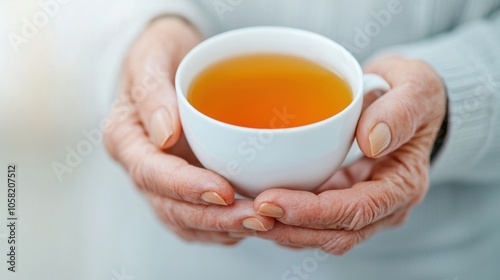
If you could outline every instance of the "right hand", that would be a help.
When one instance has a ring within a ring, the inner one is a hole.
[[[124,64],[119,97],[113,108],[110,118],[110,127],[106,129],[105,138],[106,147],[113,158],[123,165],[140,190],[144,192],[152,204],[157,214],[169,228],[184,240],[225,244],[229,245],[236,244],[242,237],[258,230],[265,231],[273,227],[275,219],[258,215],[253,208],[253,200],[234,200],[235,192],[230,184],[221,176],[203,168],[191,151],[183,135],[179,118],[174,83],[175,72],[180,61],[188,51],[201,41],[201,36],[194,28],[182,19],[174,17],[166,17],[155,20],[151,23],[130,50]]]

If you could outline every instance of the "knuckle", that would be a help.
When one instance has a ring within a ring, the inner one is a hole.
[[[144,191],[147,189],[147,184],[146,184],[148,175],[145,173],[149,173],[148,168],[144,168],[145,157],[140,157],[136,162],[131,165],[129,169],[129,173],[139,190]]]
[[[403,205],[408,204],[411,199],[414,195],[413,193],[414,183],[411,175],[398,175],[396,174],[386,179],[384,184],[389,187],[388,188],[385,195],[386,199],[384,203],[381,207],[386,209],[385,213],[392,213],[398,209]]]
[[[227,217],[222,216],[218,213],[214,213],[212,216],[213,226],[214,230],[220,231],[223,232],[230,232],[235,230],[238,229],[238,230],[242,228],[241,223],[242,222],[236,219],[231,219]],[[207,209],[211,206],[201,205],[203,208]]]
[[[411,199],[411,206],[421,203],[424,199],[430,184],[429,179],[429,174],[428,165],[426,162],[429,161],[425,159],[423,160],[418,160],[422,162],[417,162],[408,166],[406,172],[400,175],[401,180],[397,181],[399,188],[407,190],[407,193]]]
[[[354,230],[358,230],[364,227],[369,224],[375,219],[375,213],[374,209],[378,206],[375,200],[369,197],[370,198],[359,200],[349,205],[349,209],[345,211],[344,217],[342,223],[342,229],[351,231]]]
[[[411,78],[410,76],[406,81],[406,85],[410,92],[417,92],[424,86],[421,79],[419,77],[415,77],[413,74]]]
[[[442,84],[441,80],[439,76],[436,72],[433,67],[426,62],[422,60],[416,59],[411,60],[412,70],[418,73],[425,73],[422,75],[425,79],[425,82],[422,81],[420,84],[421,88],[425,90],[424,93],[428,93],[433,94],[442,90]]]
[[[317,194],[316,199],[308,199],[308,204],[303,207],[308,210],[306,215],[299,221],[303,224],[310,225],[314,225],[319,228],[340,229],[344,227],[344,221],[349,218],[352,204],[342,199],[340,199],[335,202],[335,206],[332,207],[332,199],[328,193],[328,192]],[[289,217],[289,219],[295,219],[295,217]],[[304,214],[304,211],[300,212]]]
[[[274,238],[274,242],[278,243],[279,244],[285,245],[289,245],[293,244],[288,236],[284,235],[278,235]]]
[[[234,228],[231,225],[224,222],[220,220],[216,219],[215,220],[213,226],[214,230],[222,232],[228,232],[232,230]]]
[[[214,225],[214,229],[221,232],[228,232],[233,231],[236,227],[230,223],[227,223],[227,222],[223,220],[215,219]],[[241,226],[238,226],[238,228],[241,228]]]
[[[425,61],[421,59],[413,58],[409,59],[407,59],[407,63],[406,67],[409,71],[410,73],[414,73],[422,75],[427,73],[431,73],[435,72],[432,66]],[[423,84],[420,85],[424,85],[424,82]],[[414,75],[417,76],[419,75]]]
[[[114,160],[118,161],[124,164],[123,160],[127,159],[136,154],[137,147],[135,143],[139,142],[142,135],[142,127],[133,124],[131,119],[127,121],[120,121],[115,114],[111,114],[109,120],[103,130],[103,141],[105,147]]]
[[[188,182],[187,178],[192,177],[192,175],[184,176],[187,171],[188,165],[177,165],[179,166],[172,167],[166,178],[166,182],[168,182],[169,186],[168,191],[173,198],[184,200],[188,200],[188,196],[193,193],[192,185]]]
[[[399,109],[398,112],[398,117],[399,121],[398,123],[405,127],[398,128],[398,131],[408,131],[412,134],[402,136],[406,137],[411,137],[413,133],[417,130],[417,126],[420,119],[419,116],[422,112],[419,108],[419,103],[414,102],[413,99],[407,96],[403,97],[403,96],[397,100]]]
[[[331,254],[338,255],[342,255],[348,252],[358,244],[358,238],[356,233],[352,232],[345,232],[337,235],[322,246],[321,249]]]
[[[195,177],[200,175],[192,174],[188,169],[190,166],[185,162],[179,162],[172,166],[166,166],[161,164],[162,159],[153,154],[148,154],[140,157],[130,166],[129,171],[134,182],[140,190],[147,190],[157,194],[165,195],[171,198],[186,201],[193,201],[193,197],[198,193],[196,190],[197,185],[192,183],[193,176]],[[169,170],[164,170],[161,168],[166,168]]]
[[[293,236],[291,231],[287,230],[279,234],[277,234],[273,236],[272,240],[276,243],[286,245],[296,245],[301,244],[303,243],[300,237],[296,236]]]
[[[439,102],[436,102],[436,98],[443,96],[444,88],[442,80],[433,67],[424,61],[417,59],[410,59],[407,68],[411,76],[407,81],[407,85],[418,95],[416,100],[420,100],[420,104],[425,101],[428,105],[429,100],[432,100],[435,104],[439,104]],[[431,114],[439,110],[433,110],[428,112]],[[427,97],[429,98],[423,98],[423,96]]]
[[[302,207],[298,209],[298,212],[304,214],[294,217],[290,215],[286,215],[283,221],[290,224],[303,225],[307,224],[316,225],[326,225],[331,222],[326,219],[326,215],[320,209],[327,211],[329,207],[325,205],[303,205],[303,209]],[[308,212],[303,211],[304,209],[308,209]]]
[[[204,205],[197,205],[195,206],[191,205],[194,209],[196,211],[186,217],[189,220],[184,221],[184,225],[194,228],[212,231],[223,232],[228,232],[232,231],[232,227],[230,222],[223,218],[217,211],[213,212],[214,208],[212,206]]]

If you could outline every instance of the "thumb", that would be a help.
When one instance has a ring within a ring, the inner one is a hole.
[[[409,98],[404,96],[405,92],[405,88],[395,88],[378,99],[373,103],[363,112],[358,125],[356,136],[359,145],[364,154],[369,157],[376,158],[384,156],[397,149],[411,139],[415,133],[420,122],[418,115],[412,112],[416,111],[415,105]]]
[[[429,101],[421,93],[418,83],[413,82],[419,75],[418,71],[398,58],[390,57],[392,58],[381,59],[373,62],[366,67],[366,71],[377,74],[385,78],[393,88],[383,95],[364,110],[360,118],[357,129],[356,136],[359,145],[364,154],[369,157],[376,158],[384,156],[399,148],[413,138],[417,131],[423,124],[426,118],[426,109],[433,106],[425,103]]]
[[[181,125],[178,115],[177,100],[175,90],[170,78],[169,68],[157,61],[165,60],[165,57],[154,58],[154,53],[151,53],[136,65],[131,64],[130,82],[129,95],[139,115],[139,117],[150,139],[158,148],[163,149],[169,148],[177,142],[181,134]]]
[[[167,149],[174,145],[179,139],[182,133],[182,129],[179,117],[176,93],[173,81],[176,69],[183,56],[201,39],[198,33],[184,21],[176,18],[168,18],[154,22],[139,39],[131,52],[127,67],[129,79],[129,95],[136,108],[142,123],[152,142],[160,149]]]

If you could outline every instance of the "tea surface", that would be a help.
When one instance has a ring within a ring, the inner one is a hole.
[[[210,117],[225,123],[252,128],[288,128],[306,125],[321,121],[339,113],[352,102],[352,95],[351,88],[343,78],[322,66],[306,59],[287,55],[275,54],[254,54],[230,58],[214,64],[201,72],[194,80],[188,91],[188,100],[197,110]]]

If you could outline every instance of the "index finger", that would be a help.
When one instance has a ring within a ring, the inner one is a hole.
[[[259,214],[274,217],[284,224],[296,226],[320,229],[334,229],[357,230],[363,228],[392,214],[398,210],[409,205],[418,203],[422,198],[425,191],[421,191],[427,186],[426,177],[426,171],[410,164],[404,165],[394,159],[385,159],[375,167],[371,177],[371,181],[361,182],[347,189],[326,191],[318,194],[302,191],[275,189],[265,191],[255,199],[254,206]],[[410,174],[416,172],[420,175]]]
[[[150,142],[136,112],[132,112],[124,120],[113,122],[110,129],[106,130],[105,137],[106,146],[115,159],[122,164],[140,189],[164,196],[197,204],[206,204],[229,205],[234,201],[234,191],[231,185],[221,176],[211,171],[190,165],[184,160],[175,156],[164,153]]]

